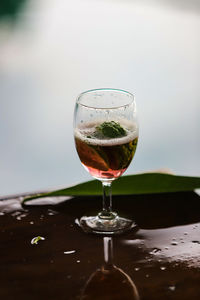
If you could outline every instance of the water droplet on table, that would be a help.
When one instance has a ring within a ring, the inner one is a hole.
[[[153,255],[158,253],[162,251],[161,250],[160,248],[155,248],[148,254],[152,254]]]
[[[176,287],[173,285],[174,286],[170,286],[167,288],[171,291],[175,291]]]
[[[50,217],[51,216],[58,214],[58,212],[54,210],[50,209],[49,208],[47,213]]]
[[[76,252],[75,250],[71,250],[69,251],[65,251],[64,254],[72,254]]]
[[[178,245],[178,242],[173,241],[172,240],[171,245],[175,246]]]
[[[76,218],[74,222],[76,225],[80,226],[80,223],[78,218]]]

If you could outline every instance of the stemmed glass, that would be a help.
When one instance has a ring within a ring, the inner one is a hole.
[[[136,226],[133,220],[121,217],[117,213],[112,211],[112,195],[111,188],[112,182],[123,174],[129,165],[135,153],[138,139],[138,126],[136,108],[134,97],[131,93],[122,90],[105,88],[107,89],[96,89],[87,91],[79,95],[77,99],[74,114],[74,134],[76,149],[82,164],[91,175],[102,182],[103,190],[103,210],[96,216],[83,216],[80,220],[80,225],[85,232],[89,232],[105,234],[119,234]]]

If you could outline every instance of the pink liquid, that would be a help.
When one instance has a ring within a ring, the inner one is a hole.
[[[107,179],[117,178],[123,174],[126,170],[127,168],[122,169],[118,170],[116,170],[108,169],[108,171],[104,171],[94,168],[87,166],[83,164],[87,171],[89,171],[90,174],[94,177],[100,179],[106,178]]]
[[[117,140],[117,143],[110,143],[110,142],[102,144],[102,142],[100,139],[99,143],[92,144],[90,140],[86,139],[85,140],[75,137],[75,142],[77,151],[80,159],[87,171],[89,171],[92,176],[99,179],[113,179],[117,178],[123,174],[129,165],[135,153],[138,138],[136,137],[132,139],[119,144],[119,140]]]

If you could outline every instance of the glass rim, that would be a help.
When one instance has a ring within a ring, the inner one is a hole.
[[[87,108],[102,110],[111,109],[116,109],[131,105],[133,103],[135,103],[135,96],[131,93],[127,91],[122,89],[112,88],[95,88],[97,89],[93,89],[87,90],[79,94],[76,100],[76,102],[77,104]],[[106,107],[97,107],[81,103],[80,101],[83,96],[90,93],[91,93],[98,91],[111,91],[120,92],[129,95],[131,98],[131,100],[126,104],[116,106]]]

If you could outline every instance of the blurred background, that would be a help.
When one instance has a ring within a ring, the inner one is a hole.
[[[200,1],[168,0],[57,0],[1,0],[0,9],[0,196],[63,187],[86,180],[92,179],[82,167],[75,150],[73,138],[73,111],[77,95],[83,91],[94,88],[110,87],[128,90],[135,95],[138,109],[140,125],[140,136],[138,148],[134,159],[126,174],[147,171],[162,168],[169,168],[176,174],[183,175],[200,176],[200,100],[200,86],[199,82],[200,72]]]

